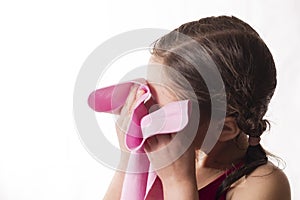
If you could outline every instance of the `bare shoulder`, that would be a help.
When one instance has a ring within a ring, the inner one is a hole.
[[[269,200],[290,200],[291,198],[289,182],[286,176],[283,171],[274,165],[270,162],[267,164],[259,167],[253,172],[249,176],[242,178],[237,182],[233,186],[231,191],[227,194],[227,199],[234,200],[241,200],[239,199],[248,200],[252,199]]]

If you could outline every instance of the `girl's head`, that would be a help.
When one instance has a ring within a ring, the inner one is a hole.
[[[234,17],[221,16],[205,18],[184,24],[156,41],[153,46],[152,59],[170,67],[164,68],[164,74],[166,75],[170,85],[178,91],[182,98],[190,98],[192,93],[196,95],[197,101],[201,110],[201,119],[203,110],[209,115],[209,107],[211,100],[206,85],[203,79],[196,68],[204,67],[202,62],[197,62],[209,57],[214,61],[223,80],[225,88],[227,104],[226,117],[234,119],[235,122],[240,131],[252,137],[259,137],[266,129],[268,121],[263,118],[267,110],[269,102],[274,92],[276,85],[276,71],[274,62],[271,54],[268,48],[255,30],[246,23]],[[245,166],[224,181],[219,192],[220,193],[227,189],[231,184],[242,176],[250,173],[257,167],[267,162],[266,154],[260,145],[248,147]],[[179,39],[181,34],[186,35],[199,43],[202,49],[198,50],[191,47],[189,42]],[[183,57],[173,52],[178,52],[189,55],[186,56],[193,61],[193,65]],[[186,90],[183,79],[186,79],[192,87],[193,91]],[[174,71],[179,72],[181,76],[176,75]]]

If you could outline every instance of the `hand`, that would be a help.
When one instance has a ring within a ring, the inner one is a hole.
[[[190,147],[176,160],[172,163],[165,167],[159,168],[161,164],[161,159],[168,158],[176,156],[177,151],[175,150],[181,148],[182,143],[179,139],[174,140],[175,144],[172,149],[168,145],[174,138],[176,134],[172,133],[174,134],[158,135],[152,137],[147,140],[144,146],[151,163],[156,170],[157,175],[158,175],[162,182],[163,188],[164,200],[173,199],[188,200],[199,199],[196,179],[195,168],[195,150],[194,145],[190,145]],[[164,155],[159,154],[154,156],[151,153],[159,150],[165,148]]]
[[[187,182],[191,182],[195,183],[196,179],[195,172],[195,149],[193,145],[192,145],[176,160],[172,163],[165,167],[161,168],[162,162],[169,158],[173,158],[177,156],[177,158],[179,153],[177,149],[182,148],[182,144],[180,139],[174,140],[175,144],[172,148],[169,144],[177,134],[173,133],[171,134],[166,134],[158,135],[148,138],[146,142],[144,147],[149,159],[157,174],[162,181],[163,185],[170,184]],[[155,155],[151,153],[165,148],[164,152]]]
[[[128,96],[124,105],[121,110],[120,115],[115,125],[119,142],[119,146],[122,152],[121,158],[122,160],[122,156],[129,155],[129,150],[126,148],[125,143],[125,134],[128,128],[130,122],[130,118],[133,111],[133,106],[135,105],[138,98],[145,93],[143,90],[138,90],[139,85],[134,84],[131,88],[130,92]]]
[[[127,166],[128,156],[130,155],[124,143],[125,133],[127,129],[129,124],[130,114],[132,111],[132,107],[135,103],[135,102],[139,95],[143,94],[143,91],[139,92],[137,91],[138,87],[138,85],[133,85],[127,98],[126,102],[122,108],[118,119],[115,126],[116,126],[117,136],[118,134],[119,145],[122,152],[121,156],[121,160],[119,164],[118,169],[122,169],[115,172],[115,174],[107,191],[104,198],[106,200],[117,199],[121,199],[121,197],[123,185],[125,174],[122,170],[125,170]]]

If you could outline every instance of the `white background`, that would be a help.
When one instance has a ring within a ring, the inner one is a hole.
[[[267,116],[273,126],[263,139],[264,145],[268,150],[282,158],[286,163],[285,171],[291,183],[293,199],[300,199],[299,141],[300,137],[298,128],[300,108],[299,104],[300,72],[299,68],[300,24],[300,2],[295,0],[277,1],[272,0],[236,1],[232,0],[226,1],[173,0],[167,1],[118,1],[114,0],[96,1],[32,1],[0,1],[0,151],[0,200],[38,200],[67,199],[94,200],[103,198],[114,171],[102,165],[92,158],[80,142],[73,119],[72,106],[74,84],[82,64],[90,53],[100,44],[114,35],[137,28],[156,28],[173,29],[186,22],[214,15],[234,15],[247,22],[255,28],[270,48],[276,62],[278,71],[278,86]],[[110,131],[114,134],[113,126]]]

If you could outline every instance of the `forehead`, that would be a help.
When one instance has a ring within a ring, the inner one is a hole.
[[[163,67],[164,67],[162,63],[158,60],[151,57],[149,61],[148,67],[147,70],[147,84],[148,84],[152,94],[153,98],[159,105],[163,106],[171,102],[179,100],[176,96],[176,92],[173,88],[169,86],[168,81],[168,77],[164,74]]]
[[[166,78],[163,71],[164,66],[161,60],[157,59],[153,56],[151,56],[148,63],[147,70],[147,80],[150,82],[156,83],[162,85],[164,85],[166,81]]]

